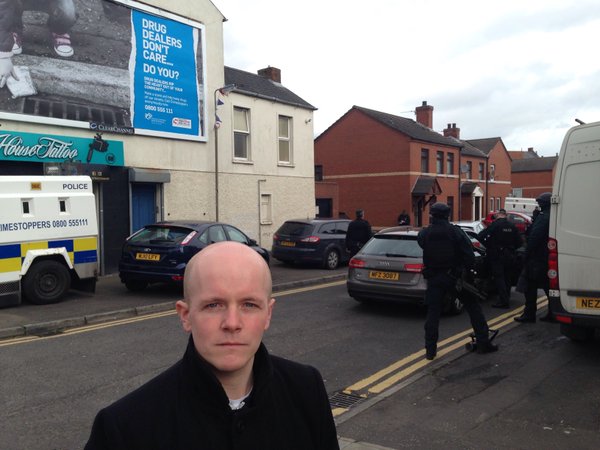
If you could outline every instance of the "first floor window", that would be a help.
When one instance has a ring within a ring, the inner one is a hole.
[[[421,149],[421,172],[424,173],[428,173],[429,171],[429,150],[427,149]]]
[[[245,108],[235,107],[234,110],[234,158],[248,160],[250,159],[249,148],[250,130],[249,125],[249,110]]]
[[[292,118],[290,117],[280,115],[278,121],[278,149],[279,153],[278,158],[279,163],[290,164],[292,163]]]
[[[448,153],[447,156],[447,164],[446,173],[452,175],[450,174],[454,174],[454,154],[452,153]]]

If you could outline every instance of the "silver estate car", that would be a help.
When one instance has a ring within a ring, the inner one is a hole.
[[[364,302],[380,300],[418,304],[423,305],[427,285],[422,273],[423,269],[423,252],[417,242],[418,229],[407,229],[407,227],[393,227],[382,230],[372,237],[350,261],[347,282],[348,294],[357,301]],[[463,309],[463,304],[457,297],[448,298],[444,311],[450,314],[459,314]]]

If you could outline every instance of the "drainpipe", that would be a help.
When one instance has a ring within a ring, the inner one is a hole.
[[[457,221],[461,221],[461,186],[462,168],[461,159],[462,147],[460,147],[458,153],[458,186],[458,210]]]
[[[483,217],[487,217],[488,196],[489,182],[489,154],[486,160],[486,167],[485,171],[486,175],[485,186],[485,196],[484,194],[485,204],[483,210],[482,208],[483,216]]]

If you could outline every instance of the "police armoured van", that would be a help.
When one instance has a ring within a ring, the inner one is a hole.
[[[600,122],[572,127],[566,134],[560,152],[555,172],[551,202],[549,237],[549,298],[551,309],[561,325],[561,333],[574,340],[584,340],[593,336],[595,328],[600,328]]]
[[[535,198],[511,197],[507,197],[505,200],[504,209],[508,211],[512,211],[521,212],[530,216],[532,216],[535,209],[538,206]]]
[[[98,273],[98,231],[95,200],[91,178],[86,176],[0,176],[0,307],[20,304],[22,296],[33,304],[46,304],[58,302],[71,287],[94,292]]]

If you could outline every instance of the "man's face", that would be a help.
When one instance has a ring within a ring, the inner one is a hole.
[[[264,331],[269,327],[274,301],[270,298],[264,271],[269,269],[253,255],[249,259],[244,255],[222,254],[194,266],[194,287],[190,290],[188,299],[177,303],[177,308],[184,330],[192,334],[196,349],[203,358],[214,367],[217,375],[239,372],[250,373],[255,354],[261,342]]]

